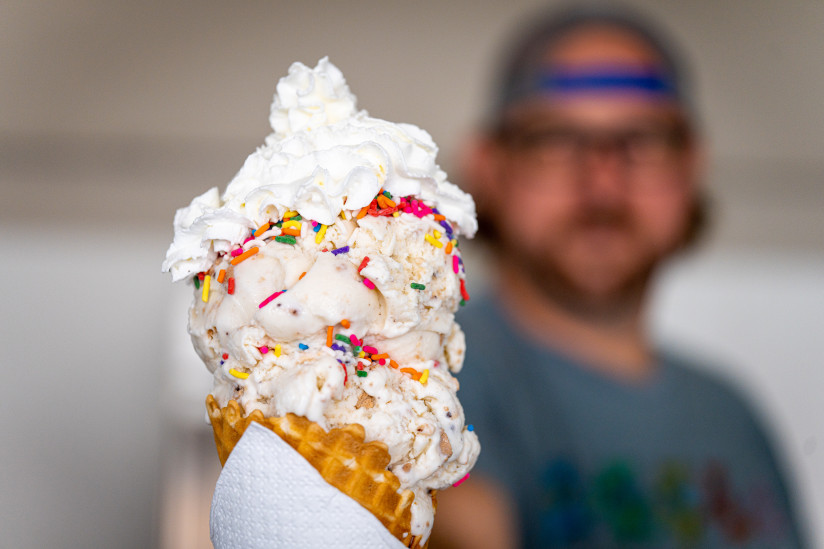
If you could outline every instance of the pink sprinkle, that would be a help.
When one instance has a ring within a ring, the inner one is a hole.
[[[251,236],[247,238],[246,238],[243,243],[244,244],[245,244],[250,241],[255,237]]]
[[[386,360],[384,359],[379,359],[378,362],[380,365],[384,365],[386,364]]]
[[[406,213],[412,213],[412,208],[409,206],[407,206],[403,208],[403,211]]]
[[[364,278],[363,281],[364,285],[368,288],[371,289],[375,289],[375,286],[373,282],[367,278]]]
[[[360,341],[358,339],[354,334],[350,334],[350,336],[349,338],[351,343],[355,346],[359,346],[360,345]]]
[[[263,307],[280,295],[285,292],[281,291],[279,291],[274,293],[268,297],[259,304],[259,308]]]
[[[458,486],[468,479],[470,475],[468,472],[465,476],[455,483],[454,482],[453,487],[457,487]]]
[[[438,360],[435,360],[434,362],[434,366],[435,368],[439,367],[439,363],[440,364]]]
[[[269,353],[268,352],[269,350],[267,346],[263,346],[259,348],[259,351],[263,354]]]
[[[239,248],[241,247],[238,248],[231,251],[231,256],[234,257],[235,257],[243,253],[243,248]]]
[[[312,227],[316,227],[318,223],[317,221],[313,220],[311,222]]]
[[[377,349],[371,346],[364,346],[363,349],[364,352],[371,354],[377,354]]]
[[[459,259],[457,255],[453,255],[453,270],[456,275],[459,271]]]

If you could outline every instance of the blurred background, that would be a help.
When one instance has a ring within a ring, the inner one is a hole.
[[[174,211],[211,186],[223,187],[268,132],[269,107],[276,82],[296,59],[312,66],[325,54],[341,68],[360,104],[373,116],[420,125],[441,145],[440,164],[449,171],[458,145],[482,113],[492,61],[512,28],[545,2],[525,0],[382,2],[194,2],[0,1],[0,248],[5,266],[0,287],[0,363],[8,374],[0,389],[0,548],[77,547],[208,548],[208,508],[219,466],[202,404],[210,378],[191,350],[185,328],[189,292],[159,271],[171,235]],[[824,62],[824,0],[717,2],[710,0],[636,0],[628,3],[646,11],[674,35],[693,64],[698,103],[711,149],[709,185],[715,221],[701,248],[677,262],[660,278],[649,324],[657,338],[714,360],[759,404],[778,440],[811,536],[824,548],[824,329]],[[475,287],[483,285],[484,255],[469,247],[469,258]]]

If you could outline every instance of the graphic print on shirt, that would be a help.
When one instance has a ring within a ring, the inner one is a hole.
[[[675,460],[664,461],[657,465],[648,482],[639,476],[636,468],[628,460],[612,459],[593,472],[583,472],[569,459],[557,458],[548,462],[541,477],[540,529],[542,538],[550,547],[577,547],[579,543],[606,538],[619,546],[667,542],[688,548],[712,538],[735,547],[747,548],[751,542],[763,543],[769,540],[781,540],[786,533],[774,493],[768,487],[756,485],[735,487],[726,468],[719,461],[709,460],[697,469]]]

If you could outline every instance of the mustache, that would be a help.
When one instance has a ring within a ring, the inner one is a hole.
[[[594,228],[601,228],[631,230],[635,228],[635,224],[629,210],[625,207],[620,206],[598,205],[591,205],[581,208],[573,217],[570,224],[573,228],[581,228],[585,229]]]

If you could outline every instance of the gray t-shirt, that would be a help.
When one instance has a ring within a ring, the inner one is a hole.
[[[458,316],[467,338],[467,353],[459,395],[469,423],[473,424],[483,447],[474,474],[494,477],[510,490],[517,507],[525,547],[602,548],[795,548],[803,546],[782,478],[765,435],[748,406],[731,388],[670,355],[660,354],[654,377],[639,384],[609,378],[561,353],[527,340],[512,327],[494,301],[477,296]]]

